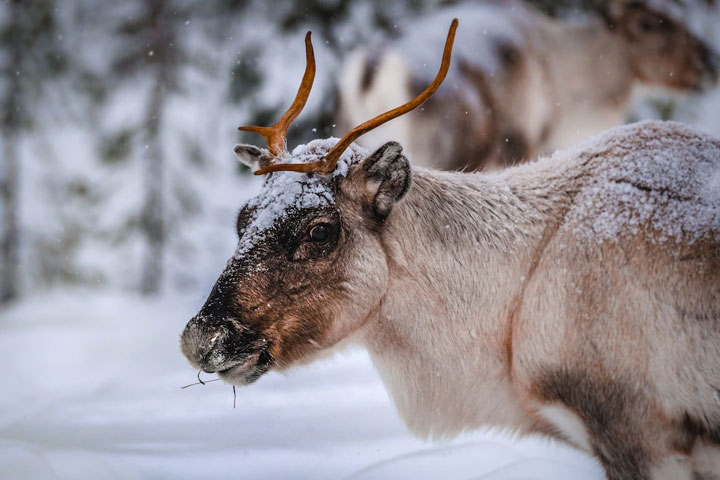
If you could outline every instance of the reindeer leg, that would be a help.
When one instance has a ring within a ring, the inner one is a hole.
[[[590,372],[555,370],[544,373],[536,384],[535,392],[546,405],[562,405],[573,413],[577,415],[583,424],[589,448],[599,459],[606,473],[608,480],[651,480],[652,454],[654,448],[651,442],[656,442],[657,438],[649,438],[648,429],[644,428],[646,412],[645,404],[639,392],[631,387],[630,383],[607,378]],[[562,426],[556,425],[562,434]]]

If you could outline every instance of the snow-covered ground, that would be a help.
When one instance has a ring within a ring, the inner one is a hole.
[[[178,349],[178,334],[202,302],[203,297],[167,297],[151,300],[129,295],[66,291],[31,298],[0,314],[0,354],[4,364],[0,408],[0,477],[9,479],[158,478],[201,478],[386,479],[390,478],[437,479],[603,479],[600,467],[585,454],[540,438],[513,439],[498,433],[483,432],[465,435],[451,442],[436,444],[416,439],[406,432],[365,352],[352,352],[282,375],[271,373],[252,386],[238,389],[235,409],[231,387],[220,382],[180,389],[197,379]]]

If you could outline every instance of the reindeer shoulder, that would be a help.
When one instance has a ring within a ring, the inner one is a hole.
[[[553,156],[519,169],[546,170],[557,174],[557,181],[567,182],[565,187],[560,189],[573,198],[567,213],[566,224],[585,236],[601,240],[613,240],[623,235],[633,235],[642,230],[652,231],[653,239],[660,242],[692,243],[699,238],[710,236],[720,240],[720,140],[676,122],[645,121],[615,128],[570,148],[556,152]]]

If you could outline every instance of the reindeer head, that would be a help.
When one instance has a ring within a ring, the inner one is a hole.
[[[239,127],[265,135],[268,150],[246,145],[235,146],[235,153],[258,174],[267,175],[261,193],[243,207],[237,218],[238,246],[199,313],[189,322],[181,336],[181,349],[192,365],[207,372],[218,372],[222,379],[238,385],[252,382],[271,368],[283,369],[299,362],[307,362],[360,329],[379,304],[386,288],[388,270],[380,235],[395,203],[403,197],[410,185],[411,170],[397,143],[388,143],[369,157],[353,140],[369,130],[422,104],[434,93],[447,74],[457,22],[455,18],[450,28],[439,73],[430,86],[412,101],[358,126],[341,139],[316,140],[296,148],[291,153],[285,152],[285,131],[304,105],[311,87],[315,69],[310,34],[306,38],[307,67],[296,100],[285,115],[272,127]]]
[[[627,46],[627,54],[633,74],[642,82],[678,89],[688,89],[699,90],[717,82],[719,64],[717,56],[706,43],[696,37],[680,22],[663,13],[650,9],[643,0],[613,0],[606,3],[602,14],[608,26],[624,39]]]

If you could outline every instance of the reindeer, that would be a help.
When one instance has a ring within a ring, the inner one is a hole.
[[[260,193],[245,204],[237,218],[238,247],[197,315],[189,321],[181,336],[181,350],[192,365],[235,385],[248,385],[270,370],[282,370],[311,361],[352,343],[368,350],[402,418],[414,434],[437,439],[484,426],[497,426],[523,433],[543,433],[586,450],[598,457],[609,479],[720,479],[720,142],[677,123],[647,122],[618,128],[551,157],[498,172],[467,174],[412,168],[399,143],[389,142],[370,155],[353,141],[362,134],[421,105],[439,87],[449,68],[456,19],[447,37],[441,68],[432,84],[414,100],[354,128],[341,139],[314,140],[287,153],[284,133],[305,104],[316,68],[309,33],[306,39],[307,68],[296,99],[286,114],[272,127],[239,127],[265,136],[269,148],[236,145],[236,155],[266,180]]]
[[[704,42],[692,35],[682,23],[638,0],[613,0],[600,7],[601,18],[579,21],[554,20],[517,1],[492,1],[441,10],[420,20],[395,42],[383,48],[356,51],[342,69],[339,82],[341,108],[338,123],[343,128],[389,108],[398,98],[410,98],[432,74],[427,52],[417,45],[440,44],[442,37],[433,34],[432,26],[448,17],[463,16],[466,26],[458,40],[458,59],[447,78],[453,88],[444,90],[426,105],[423,112],[408,116],[366,137],[364,145],[374,148],[391,138],[400,141],[418,164],[448,170],[478,170],[511,165],[572,144],[623,122],[638,86],[659,86],[681,91],[694,91],[713,84],[717,78],[718,58]],[[439,117],[445,128],[437,129]],[[410,53],[410,57],[399,56],[401,51]]]

